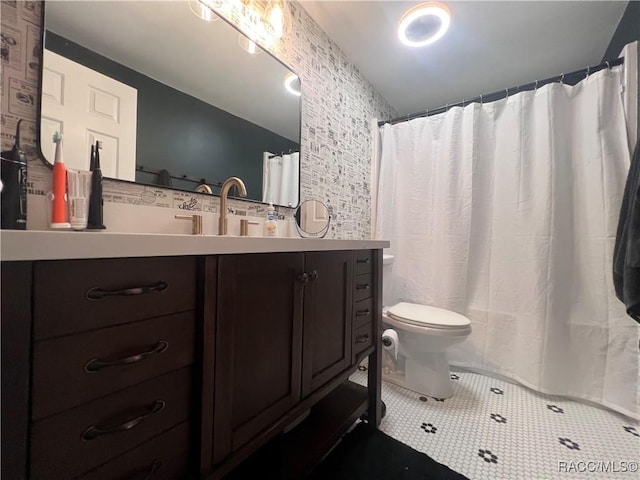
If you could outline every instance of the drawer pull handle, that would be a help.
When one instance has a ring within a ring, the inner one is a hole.
[[[161,339],[155,347],[148,351],[143,352],[112,361],[102,360],[98,358],[94,358],[90,360],[85,364],[84,371],[87,373],[96,373],[104,368],[131,364],[139,362],[147,358],[152,355],[160,354],[167,350],[169,343]]]
[[[161,400],[156,400],[151,407],[146,413],[117,425],[105,427],[91,426],[84,431],[82,435],[82,440],[87,441],[92,440],[100,436],[130,430],[144,421],[152,415],[156,414],[163,410],[165,406],[165,402]]]
[[[369,264],[370,262],[370,258],[367,258],[363,259],[358,259],[357,258],[356,263],[363,264]]]
[[[367,316],[371,313],[369,309],[365,309],[367,310],[360,310],[356,312],[356,316],[360,317],[363,316]]]
[[[356,287],[357,290],[367,290],[371,287],[370,286],[367,282],[366,284],[357,284]]]
[[[356,342],[356,344],[363,343],[365,343],[369,341],[369,335],[367,334],[365,335],[364,335],[357,337]]]
[[[157,460],[153,462],[153,463],[146,474],[142,480],[152,480],[163,465],[161,461]],[[132,480],[139,478],[140,477],[136,476],[131,479]]]
[[[112,296],[128,296],[141,295],[154,292],[162,292],[168,288],[168,283],[164,281],[160,281],[153,286],[137,287],[111,291],[102,289],[98,287],[94,287],[86,292],[85,297],[89,300],[98,300]]]

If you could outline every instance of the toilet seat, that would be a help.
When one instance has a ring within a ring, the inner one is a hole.
[[[471,324],[470,320],[462,315],[451,311],[431,306],[402,302],[386,309],[387,316],[399,322],[417,327],[426,327],[434,329],[450,331],[468,330]]]

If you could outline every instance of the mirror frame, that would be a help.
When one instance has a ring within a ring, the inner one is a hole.
[[[311,198],[300,201],[298,205],[295,209],[293,213],[294,222],[299,236],[302,238],[324,238],[327,234],[329,230],[333,216],[332,211],[324,202]],[[325,226],[319,231],[314,233],[305,231],[300,224],[301,214],[301,207],[308,202],[316,202],[321,204],[327,210],[328,216],[327,222]]]
[[[45,25],[46,11],[46,6],[47,0],[42,0],[42,12],[40,26],[41,29],[39,58],[40,62],[38,76],[38,89],[36,127],[35,151],[40,160],[49,170],[53,170],[53,164],[49,162],[43,154],[41,146],[42,88],[44,64],[44,54],[46,38],[46,29]],[[303,96],[301,95],[299,105],[299,145],[300,167],[298,173],[298,203],[292,206],[280,205],[274,205],[278,207],[297,209],[302,202],[301,195],[301,172],[303,148],[302,147],[302,108]],[[195,189],[189,190],[173,187],[162,186],[155,184],[138,182],[134,181],[109,177],[103,177],[107,180],[174,191],[185,192],[201,195],[210,195],[219,197],[219,194],[213,193],[212,194],[197,192]],[[257,40],[256,44],[262,49],[262,53],[269,55],[287,69],[298,77],[301,94],[303,92],[302,81],[296,71],[264,47]],[[246,202],[266,205],[270,204],[262,201],[248,198],[230,195],[229,198]],[[227,24],[239,33],[245,36],[247,35],[237,27],[229,20],[222,15],[215,12],[219,19]]]

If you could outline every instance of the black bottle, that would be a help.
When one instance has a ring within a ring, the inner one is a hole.
[[[15,141],[13,148],[7,151],[1,152],[0,175],[2,184],[0,198],[0,227],[3,229],[9,229],[26,230],[26,215],[27,173],[26,158],[20,147],[20,129],[22,119],[17,122]]]
[[[91,195],[90,196],[89,205],[88,222],[87,229],[107,229],[103,223],[103,176],[101,170],[100,163],[99,150],[101,147],[101,141],[96,141],[95,149],[92,146],[92,156],[90,164],[92,175]]]

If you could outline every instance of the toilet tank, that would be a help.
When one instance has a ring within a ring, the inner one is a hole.
[[[396,303],[395,299],[391,298],[391,286],[392,270],[394,259],[394,255],[387,254],[383,254],[383,306],[391,306]]]

